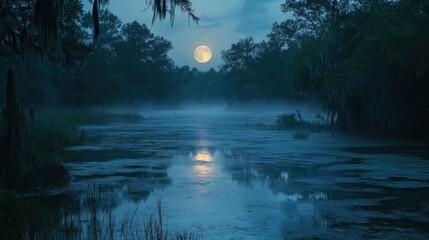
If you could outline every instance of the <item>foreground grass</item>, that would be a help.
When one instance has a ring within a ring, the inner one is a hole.
[[[50,186],[68,181],[68,174],[58,151],[62,148],[78,144],[86,140],[78,126],[93,124],[106,124],[114,122],[132,122],[142,120],[141,116],[133,114],[113,114],[104,112],[74,111],[72,112],[50,112],[41,114],[34,122],[28,122],[25,134],[25,145],[23,156],[25,163],[24,172],[18,178],[18,184],[12,189],[0,188],[0,239],[131,239],[164,240],[170,239],[183,240],[202,239],[198,234],[184,232],[172,234],[168,232],[168,228],[165,224],[160,201],[158,201],[155,212],[148,217],[137,218],[137,209],[131,214],[122,217],[119,221],[115,220],[111,210],[100,193],[99,189],[94,186],[89,187],[86,196],[82,199],[63,199],[59,195],[60,201],[53,201],[51,197],[38,191],[35,195],[20,191]],[[0,137],[4,142],[4,122],[0,122]]]
[[[49,111],[40,113],[34,120],[27,120],[24,127],[23,139],[24,149],[20,157],[23,163],[23,168],[18,176],[12,181],[7,181],[0,177],[0,189],[11,189],[30,190],[64,183],[68,181],[68,172],[63,163],[61,155],[58,151],[64,148],[79,144],[88,139],[84,131],[79,129],[79,126],[84,125],[106,124],[116,122],[135,122],[143,119],[139,114],[124,114],[103,112],[86,110],[78,110],[66,111]],[[0,122],[0,138],[2,145],[5,140],[5,126],[3,118]]]
[[[71,202],[60,202],[60,205],[56,205],[48,196],[38,196],[16,197],[14,193],[0,192],[0,217],[0,239],[95,239],[134,239],[157,240],[168,240],[172,239],[181,240],[193,240],[202,239],[202,236],[193,232],[170,232],[166,223],[164,214],[160,200],[157,201],[156,208],[152,211],[144,213],[137,208],[133,212],[122,215],[118,221],[112,213],[112,208],[101,194],[99,188],[93,185],[88,187],[86,195],[81,198],[71,199]],[[46,202],[53,203],[53,205],[47,205]],[[69,205],[73,206],[71,209]]]

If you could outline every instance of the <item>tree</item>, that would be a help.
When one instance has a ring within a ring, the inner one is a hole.
[[[258,83],[259,85],[264,86],[267,92],[267,97],[280,99],[289,97],[293,97],[295,89],[287,74],[288,74],[288,65],[287,67],[288,56],[287,51],[281,47],[278,43],[270,41],[262,41],[258,46],[259,50],[256,59],[256,65],[254,69],[255,73],[259,80]]]
[[[241,39],[236,43],[232,44],[230,49],[221,52],[223,63],[221,66],[221,70],[225,75],[226,78],[230,81],[230,85],[231,95],[232,95],[239,99],[246,98],[249,92],[252,88],[249,80],[252,79],[250,69],[255,63],[255,58],[257,54],[257,46],[254,42],[253,37],[247,37],[246,39]]]
[[[412,136],[422,132],[428,119],[427,112],[429,101],[426,94],[429,89],[428,82],[428,74],[421,70],[428,67],[424,56],[428,56],[429,52],[427,35],[423,24],[428,15],[428,3],[423,1],[400,1],[396,2],[386,1],[371,2],[363,1],[351,16],[358,19],[367,18],[360,30],[365,32],[356,34],[359,42],[353,52],[344,62],[336,78],[337,93],[330,93],[340,99],[336,103],[339,107],[339,121],[342,126],[354,131],[367,131],[376,132],[384,135],[405,136]]]
[[[28,65],[31,53],[38,53],[43,57],[47,56],[51,62],[64,63],[68,66],[78,59],[89,53],[87,46],[83,40],[86,32],[82,30],[82,19],[83,15],[82,4],[80,0],[20,0],[16,1],[0,0],[0,61],[4,61],[9,65],[14,58],[20,55],[25,57]],[[9,68],[8,73],[6,106],[7,134],[1,153],[2,160],[0,172],[5,173],[7,178],[11,177],[18,178],[21,163],[20,154],[22,150],[16,139],[20,139],[21,125],[17,123],[23,117],[21,108],[17,107],[14,85],[14,72]],[[157,18],[163,20],[169,12],[171,23],[173,23],[176,6],[187,13],[191,20],[198,22],[189,0],[152,0],[146,3],[153,7],[153,23]],[[100,11],[102,5],[108,4],[108,0],[94,0],[92,13],[93,21],[93,32],[94,40],[99,39],[100,31]],[[168,48],[168,44],[160,38],[154,40],[156,47],[160,46],[164,49]],[[154,65],[166,63],[166,57],[161,55],[161,59],[156,59]]]
[[[68,105],[81,106],[87,104],[94,104],[109,103],[120,98],[118,96],[121,91],[121,86],[124,85],[123,79],[120,79],[115,68],[116,54],[115,47],[122,39],[121,29],[123,24],[121,20],[107,9],[103,9],[100,13],[100,26],[101,32],[98,40],[94,42],[90,45],[91,51],[84,59],[82,66],[77,74],[71,79],[62,79],[56,86],[60,92],[59,96],[62,104]],[[89,12],[84,14],[82,22],[84,29],[89,32],[92,28],[92,16]],[[85,40],[90,42],[90,39]]]
[[[422,70],[428,67],[424,56],[428,55],[428,36],[424,26],[427,26],[428,8],[428,1],[390,1],[386,0],[374,1],[344,1],[324,0],[312,1],[286,0],[281,9],[287,13],[292,13],[295,18],[275,25],[269,38],[280,43],[288,52],[288,72],[296,87],[319,97],[332,122],[336,120],[339,126],[345,129],[358,132],[371,132],[385,135],[404,136],[413,135],[420,129],[425,128],[423,123],[428,120],[427,113],[429,102],[424,92],[428,91],[428,75]]]
[[[0,30],[0,42],[0,55],[6,56],[10,56],[30,51],[36,51],[40,53],[45,53],[47,49],[53,49],[57,48],[58,40],[61,40],[63,36],[77,24],[76,17],[83,13],[78,8],[82,5],[81,0],[28,0],[10,1],[2,0],[0,3]],[[153,8],[153,24],[156,19],[164,20],[168,14],[173,25],[176,7],[188,14],[189,18],[198,23],[199,18],[194,13],[190,0],[150,0],[146,3]],[[109,0],[94,0],[92,13],[93,17],[94,39],[98,39],[100,34],[100,18],[101,6],[109,4]],[[51,60],[59,61],[58,56],[52,56],[49,54]],[[58,21],[64,18],[67,25]],[[65,27],[65,34],[61,30],[61,26]],[[69,5],[67,9],[63,9],[65,5]]]
[[[221,67],[222,71],[229,72],[243,72],[247,70],[256,56],[256,46],[252,37],[248,37],[244,39],[240,39],[237,43],[231,45],[230,49],[221,52],[222,58],[224,62]]]
[[[287,76],[287,55],[281,44],[273,40],[254,43],[253,38],[249,37],[240,40],[236,43],[231,45],[231,48],[222,52],[223,63],[221,67],[221,70],[230,83],[230,90],[232,95],[241,100],[260,100],[273,98],[280,99],[292,96],[293,87]]]
[[[122,28],[122,32],[123,40],[118,43],[115,47],[116,57],[115,64],[120,74],[124,76],[128,85],[130,101],[134,101],[143,97],[161,97],[164,89],[168,86],[165,86],[166,74],[173,70],[173,63],[167,54],[172,48],[172,43],[161,37],[155,36],[150,32],[146,25],[135,22],[126,24]]]
[[[23,159],[21,153],[23,147],[22,138],[22,132],[24,121],[23,111],[21,106],[17,103],[16,96],[14,73],[10,68],[7,77],[7,98],[5,111],[6,137],[0,152],[0,176],[5,177],[7,186],[12,186],[16,184],[17,180],[16,178],[20,176],[23,171]]]
[[[62,25],[60,29],[62,33],[61,42],[63,50],[65,61],[65,66],[70,66],[77,59],[81,59],[88,54],[90,50],[88,44],[83,40],[87,39],[87,33],[83,27],[83,17],[84,13],[83,9],[83,5],[80,0],[63,0],[62,7],[61,11],[63,12],[61,19]]]

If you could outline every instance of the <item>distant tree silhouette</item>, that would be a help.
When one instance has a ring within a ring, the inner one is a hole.
[[[66,23],[62,20],[75,19],[79,15],[78,6],[82,4],[80,0],[22,0],[12,1],[0,0],[0,7],[0,39],[1,43],[0,50],[0,55],[9,56],[20,54],[30,51],[35,51],[41,54],[47,54],[50,60],[59,61],[64,60],[52,51],[54,49],[58,50],[62,46],[59,42],[64,36],[77,37],[75,34],[68,32],[73,21]],[[199,18],[194,13],[190,0],[145,0],[149,7],[152,7],[153,13],[152,25],[156,19],[164,20],[169,15],[171,24],[174,23],[175,12],[177,8],[188,14],[189,19],[198,23]],[[93,5],[92,16],[93,14],[93,35],[95,40],[99,39],[100,29],[100,18],[101,7],[109,3],[109,0],[90,0]],[[66,10],[64,6],[70,6]]]
[[[72,63],[74,59],[81,58],[90,51],[82,39],[85,33],[81,28],[83,17],[82,0],[18,0],[14,1],[0,0],[0,61],[6,61],[18,55],[26,57],[33,53],[38,53],[43,57],[47,56],[50,61],[68,64]],[[17,103],[13,70],[9,68],[7,78],[5,121],[6,125],[6,137],[0,153],[0,172],[6,176],[8,184],[14,182],[23,169],[22,136],[24,116],[22,107]],[[196,22],[198,21],[190,1],[186,0],[151,0],[146,2],[153,10],[152,25],[156,19],[164,20],[168,14],[173,25],[176,7],[188,14],[189,18]],[[100,22],[99,18],[101,6],[108,4],[109,0],[94,0],[92,13],[93,21],[93,40],[99,39],[100,31]],[[159,47],[164,43],[162,39],[155,38]],[[159,61],[160,65],[166,63]],[[167,44],[167,48],[172,47]]]

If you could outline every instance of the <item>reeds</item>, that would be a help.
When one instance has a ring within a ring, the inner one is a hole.
[[[156,210],[145,218],[139,218],[139,203],[132,213],[122,216],[121,220],[116,221],[112,213],[111,209],[107,208],[102,196],[100,193],[100,188],[94,185],[88,187],[87,193],[82,203],[81,209],[77,215],[64,215],[62,222],[58,228],[54,229],[52,237],[56,239],[134,239],[157,240],[166,240],[170,239],[183,240],[193,240],[202,239],[201,235],[191,232],[189,233],[185,231],[181,233],[173,234],[169,234],[168,227],[165,222],[161,199],[158,199],[156,203]]]
[[[43,112],[34,117],[31,123],[26,126],[23,136],[25,147],[19,152],[19,156],[23,159],[23,165],[20,174],[14,174],[13,181],[4,178],[0,185],[6,186],[10,189],[33,189],[66,182],[68,179],[68,174],[66,169],[63,164],[61,156],[57,151],[63,148],[79,144],[86,141],[97,141],[94,137],[87,134],[78,127],[82,125],[101,124],[107,124],[113,122],[133,122],[140,121],[144,118],[139,114],[119,113],[113,113],[85,110],[72,110],[70,111],[55,111]],[[0,138],[4,143],[6,133],[5,122],[2,118],[0,121]]]

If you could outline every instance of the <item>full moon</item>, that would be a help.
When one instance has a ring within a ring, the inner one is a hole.
[[[194,52],[194,57],[197,62],[202,63],[206,63],[210,60],[212,56],[212,52],[211,52],[210,48],[205,45],[201,45],[197,47]]]

